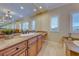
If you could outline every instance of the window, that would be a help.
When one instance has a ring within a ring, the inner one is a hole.
[[[76,13],[72,14],[72,26],[73,32],[79,32],[79,13]]]
[[[22,30],[22,23],[19,23],[19,29]]]
[[[8,26],[7,25],[0,28],[7,29],[8,29]]]
[[[4,26],[1,28],[8,29],[12,29],[12,28],[11,24],[9,24]]]
[[[32,30],[35,30],[35,20],[33,20],[32,23]]]
[[[51,20],[51,31],[56,32],[58,32],[59,28],[58,30],[58,21],[59,17],[57,16],[53,16]]]
[[[24,22],[23,24],[22,22],[22,30],[25,31],[29,29],[29,23],[28,22]]]
[[[11,29],[15,29],[15,28],[14,24],[11,24]]]

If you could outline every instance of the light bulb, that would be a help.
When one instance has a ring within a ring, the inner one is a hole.
[[[9,17],[12,18],[12,16]]]
[[[20,9],[24,9],[23,5],[22,7],[21,5]]]
[[[41,9],[42,7],[43,6],[38,7]]]

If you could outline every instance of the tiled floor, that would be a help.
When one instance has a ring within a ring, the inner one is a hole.
[[[39,52],[38,56],[64,56],[65,54],[64,55],[64,50],[61,44],[61,43],[54,42],[50,41],[46,41],[42,48],[43,49]]]

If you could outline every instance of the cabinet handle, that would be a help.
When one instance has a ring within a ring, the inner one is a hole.
[[[16,48],[17,51],[19,48]]]

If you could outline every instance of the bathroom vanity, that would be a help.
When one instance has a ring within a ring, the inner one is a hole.
[[[47,33],[42,33],[44,32],[40,33],[33,33],[25,34],[21,34],[17,36],[12,38],[13,39],[1,40],[0,43],[0,56],[34,56],[38,55],[38,54],[42,47],[47,36]]]
[[[65,37],[64,38],[64,42],[65,54],[68,56],[79,56],[79,38],[74,38],[72,36],[70,41],[69,39],[71,38]]]

